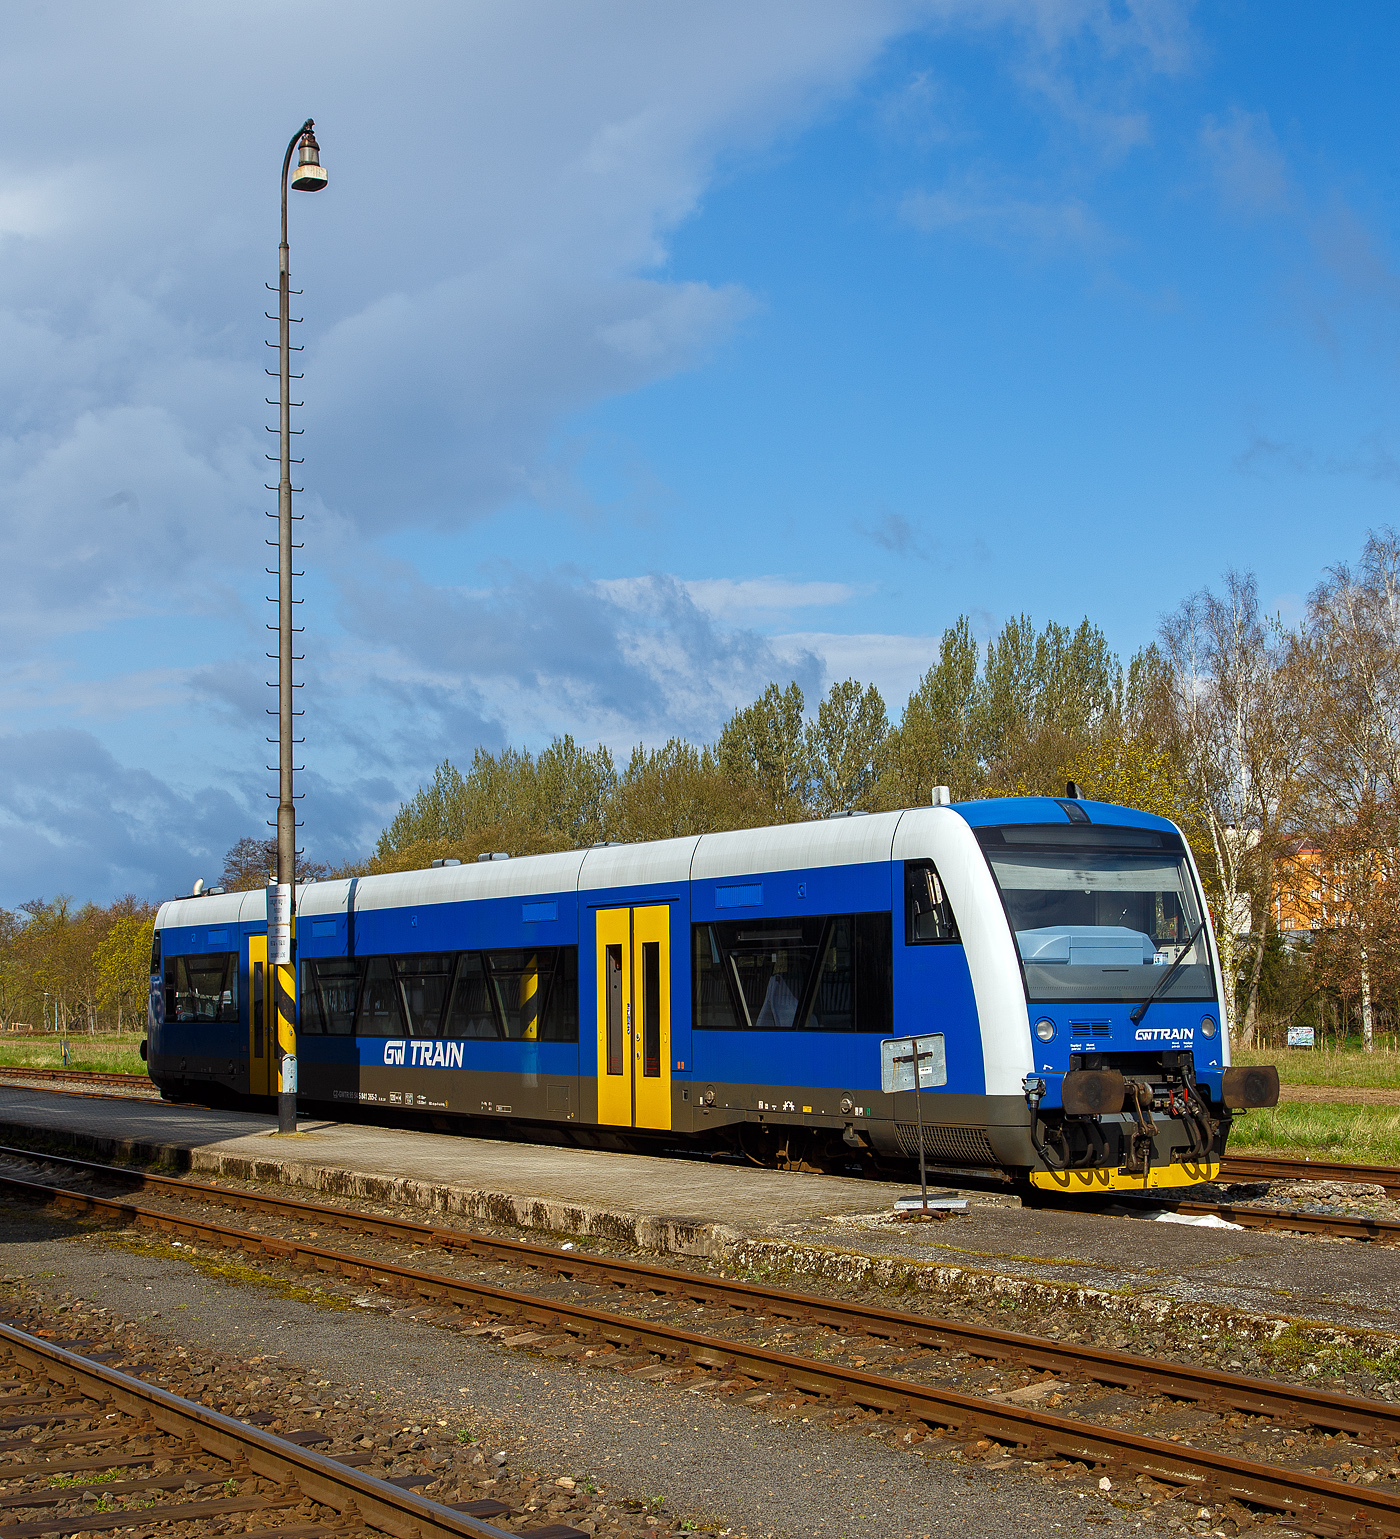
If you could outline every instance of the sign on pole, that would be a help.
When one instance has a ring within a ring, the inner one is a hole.
[[[270,884],[267,889],[267,906],[268,922],[267,943],[268,961],[273,965],[289,966],[292,961],[292,888],[290,884]]]
[[[882,1091],[887,1094],[913,1090],[915,1086],[915,1047],[917,1043],[919,1088],[923,1091],[947,1084],[945,1041],[943,1033],[931,1033],[923,1036],[881,1040],[881,1061]]]
[[[1315,1028],[1311,1026],[1288,1026],[1287,1031],[1287,1046],[1291,1048],[1315,1048]]]

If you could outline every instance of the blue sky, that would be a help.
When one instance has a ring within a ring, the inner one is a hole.
[[[306,848],[332,860],[360,853],[437,760],[562,733],[615,746],[709,735],[774,677],[816,693],[847,674],[878,683],[895,715],[950,621],[967,611],[985,635],[1011,614],[1099,623],[1124,655],[1151,640],[1161,615],[1232,565],[1256,571],[1268,605],[1293,620],[1326,566],[1355,557],[1367,529],[1395,521],[1400,274],[1395,249],[1393,6],[928,0],[563,7],[503,4],[14,5],[0,22],[0,636],[0,904],[45,894],[164,896],[217,873],[224,849],[267,818],[264,558],[269,324],[281,149],[304,115],[316,116],[331,187],[292,202],[292,263],[303,306]]]

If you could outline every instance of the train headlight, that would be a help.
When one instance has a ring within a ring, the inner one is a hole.
[[[1050,1018],[1043,1018],[1035,1023],[1034,1030],[1036,1036],[1041,1042],[1048,1043],[1053,1039],[1056,1033],[1056,1025]]]
[[[1203,1016],[1201,1023],[1201,1030],[1204,1037],[1208,1039],[1212,1039],[1216,1036],[1217,1026],[1215,1019],[1209,1016]]]

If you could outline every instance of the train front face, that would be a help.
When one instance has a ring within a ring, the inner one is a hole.
[[[993,824],[974,830],[1004,907],[1024,982],[1031,1065],[1023,1080],[1036,1186],[1065,1191],[1125,1190],[1189,1185],[1216,1177],[1234,1112],[1278,1102],[1276,1070],[1230,1066],[1218,960],[1197,872],[1181,833],[1168,821],[1106,804],[1052,801],[1057,821]]]

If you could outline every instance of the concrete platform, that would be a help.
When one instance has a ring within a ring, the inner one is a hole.
[[[953,1299],[1099,1312],[1109,1322],[1161,1331],[1175,1322],[1204,1341],[1225,1332],[1266,1337],[1300,1325],[1323,1340],[1344,1332],[1400,1334],[1400,1257],[1394,1248],[1159,1223],[1098,1212],[1026,1209],[1010,1198],[969,1192],[969,1213],[938,1224],[894,1223],[891,1204],[909,1188],[867,1180],[779,1172],[682,1159],[593,1152],[381,1127],[303,1120],[296,1135],[276,1136],[273,1118],[251,1113],[88,1098],[0,1086],[0,1141],[81,1151],[94,1157],[160,1160],[203,1175],[284,1185],[440,1214],[458,1225],[506,1225],[695,1258],[800,1287],[803,1276],[908,1288]],[[1400,1352],[1400,1341],[1373,1343],[1372,1351]]]

